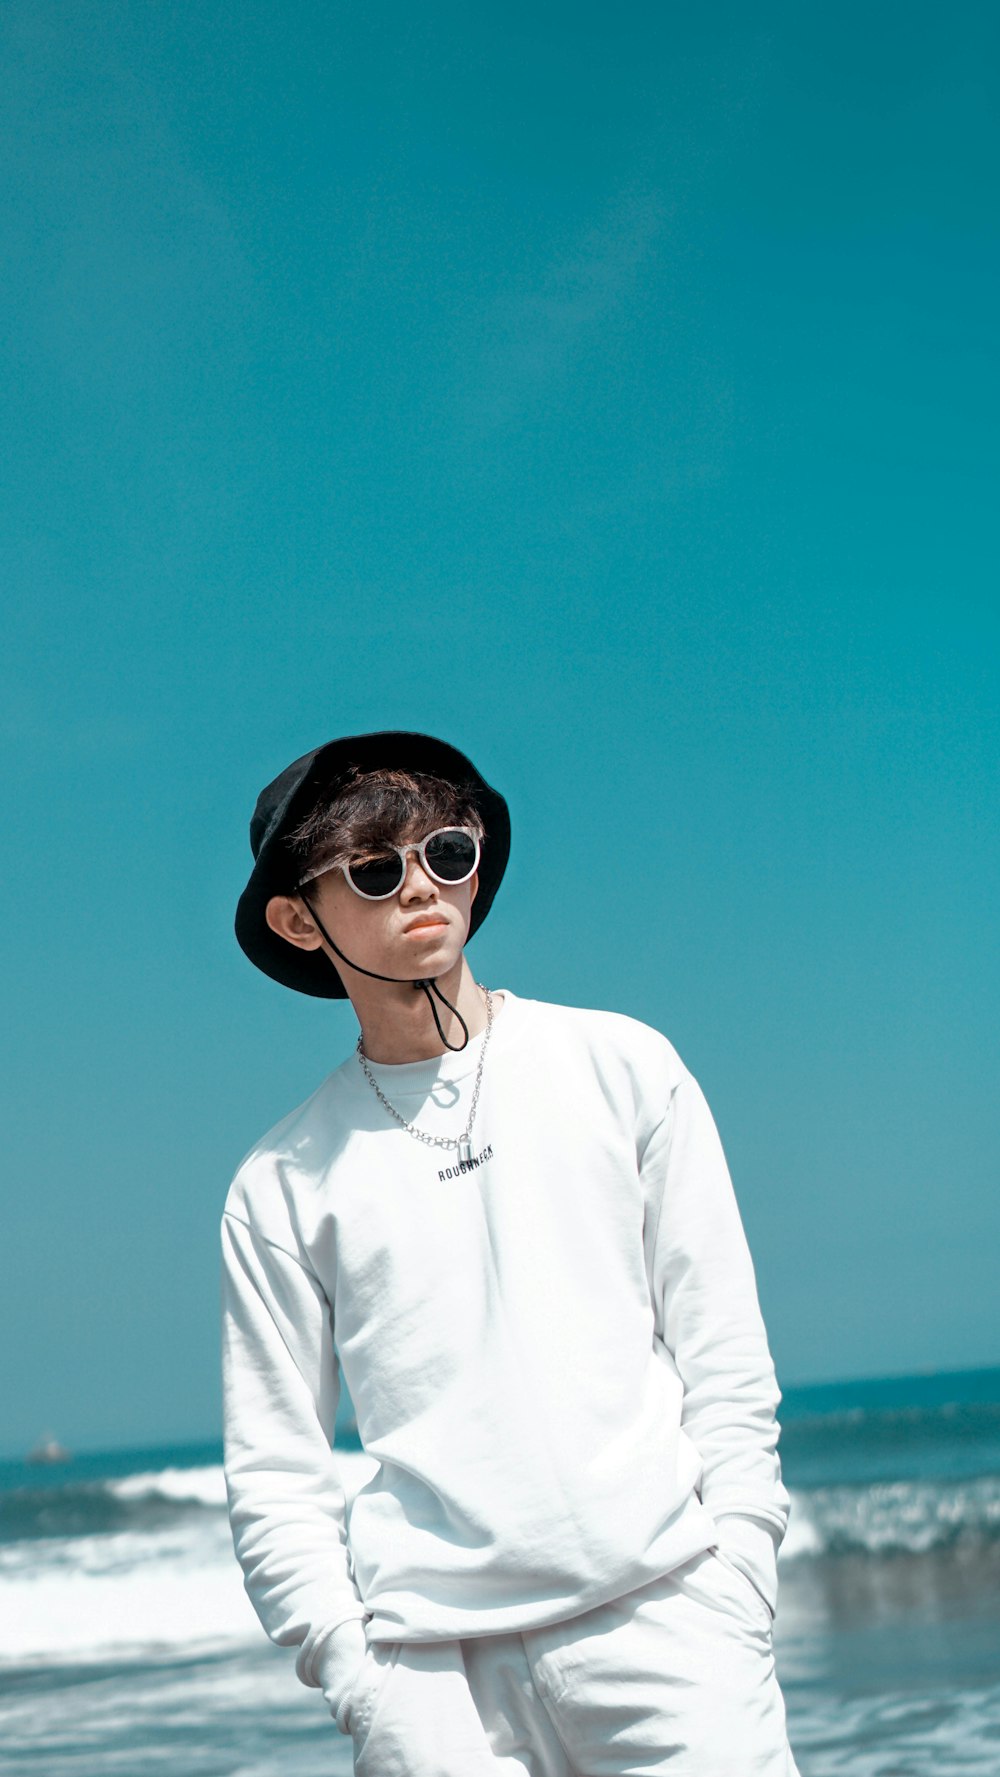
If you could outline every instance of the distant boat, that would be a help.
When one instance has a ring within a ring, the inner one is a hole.
[[[71,1460],[72,1453],[59,1443],[51,1433],[45,1433],[28,1453],[25,1460],[29,1463],[55,1463]]]

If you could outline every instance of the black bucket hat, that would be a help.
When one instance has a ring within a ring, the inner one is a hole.
[[[320,793],[328,792],[352,765],[363,770],[387,768],[434,775],[467,788],[485,827],[478,876],[478,891],[472,905],[469,937],[483,924],[504,873],[510,850],[510,821],[507,803],[456,747],[429,735],[405,731],[385,731],[334,739],[293,762],[259,793],[250,826],[250,845],[256,863],[236,909],[235,933],[242,950],[261,971],[279,983],[314,997],[341,999],[349,997],[340,976],[324,950],[302,951],[271,930],[264,913],[271,896],[294,892],[291,855],[284,836],[308,813]]]

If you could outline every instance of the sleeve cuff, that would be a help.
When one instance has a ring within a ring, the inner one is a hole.
[[[743,1514],[725,1513],[716,1516],[720,1546],[731,1560],[744,1574],[764,1599],[773,1616],[776,1610],[778,1585],[777,1554],[780,1537],[777,1529],[764,1521]]]
[[[354,1617],[339,1624],[314,1653],[313,1668],[318,1684],[342,1734],[349,1732],[345,1707],[355,1680],[368,1652],[364,1618]]]

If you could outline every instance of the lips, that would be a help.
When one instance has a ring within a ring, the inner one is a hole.
[[[448,922],[438,916],[426,916],[413,921],[404,929],[404,935],[421,930],[443,930]]]

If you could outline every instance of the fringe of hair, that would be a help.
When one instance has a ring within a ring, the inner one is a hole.
[[[326,792],[320,795],[306,816],[284,836],[292,884],[297,885],[305,873],[380,854],[389,846],[416,839],[439,826],[459,825],[473,828],[482,840],[486,835],[471,783],[457,785],[437,776],[392,769],[365,771],[353,766]]]

